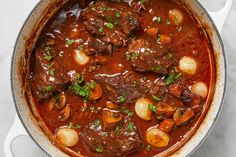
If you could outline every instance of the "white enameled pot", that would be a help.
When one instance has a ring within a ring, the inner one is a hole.
[[[11,143],[14,138],[21,135],[29,135],[38,145],[41,148],[50,156],[57,157],[69,156],[53,144],[46,135],[42,128],[42,125],[32,112],[34,112],[34,108],[28,104],[32,102],[26,100],[25,93],[27,89],[24,86],[24,75],[27,71],[28,67],[27,60],[31,49],[45,24],[48,20],[61,6],[69,0],[41,0],[33,10],[27,19],[22,28],[16,42],[14,52],[12,57],[11,74],[11,82],[14,101],[18,117],[16,117],[14,123],[5,140],[4,150],[7,157],[13,157],[10,148]],[[178,157],[190,156],[203,142],[212,129],[220,113],[222,107],[226,89],[227,75],[227,69],[224,48],[220,35],[223,25],[232,5],[232,0],[226,0],[225,6],[219,12],[207,12],[201,4],[196,0],[180,0],[191,13],[198,19],[200,24],[204,27],[207,34],[212,45],[214,54],[213,55],[215,61],[216,71],[216,77],[215,92],[213,92],[213,98],[205,115],[202,119],[201,124],[196,129],[190,139],[184,142],[183,141],[183,146],[171,153],[171,156]],[[171,148],[157,156],[163,156],[175,148]]]

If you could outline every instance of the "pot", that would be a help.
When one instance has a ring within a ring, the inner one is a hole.
[[[12,59],[11,72],[11,82],[14,101],[17,113],[24,127],[17,132],[14,131],[18,128],[18,119],[17,117],[11,130],[6,139],[4,148],[7,156],[11,156],[10,146],[11,140],[17,136],[24,133],[24,128],[32,139],[49,155],[55,157],[60,157],[69,156],[53,144],[46,135],[43,125],[34,113],[35,113],[35,108],[31,105],[27,105],[33,103],[33,101],[27,99],[25,94],[27,90],[25,83],[25,75],[28,69],[28,61],[30,54],[30,52],[40,33],[45,24],[56,11],[69,0],[43,0],[38,3],[29,16],[21,30],[15,45],[15,47]],[[223,43],[220,36],[219,32],[221,32],[222,27],[232,4],[232,0],[227,0],[224,8],[218,12],[210,13],[211,17],[204,7],[197,1],[191,0],[180,0],[185,6],[199,21],[199,22],[205,30],[212,45],[214,54],[212,56],[214,57],[216,70],[216,78],[215,91],[212,92],[213,98],[211,103],[206,111],[203,117],[199,118],[198,125],[195,126],[194,131],[190,131],[190,138],[180,143],[181,145],[177,150],[174,146],[157,156],[163,156],[167,155],[179,157],[190,156],[203,142],[212,129],[220,113],[222,107],[226,89],[227,73],[226,61]],[[215,21],[213,22],[212,17]]]

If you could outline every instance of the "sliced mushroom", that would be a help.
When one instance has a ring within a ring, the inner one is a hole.
[[[108,131],[114,129],[114,128],[117,124],[118,123],[122,120],[123,116],[121,115],[122,114],[116,111],[104,110],[103,109],[102,114],[103,130]]]
[[[51,111],[54,109],[55,106],[57,110],[58,109],[60,110],[64,108],[66,104],[66,97],[64,92],[63,92],[58,95],[54,97],[49,101],[48,106],[48,110]]]
[[[153,146],[154,147],[159,148],[168,146],[170,139],[169,135],[166,133],[156,128],[150,128],[152,129],[148,129],[146,132],[146,139],[147,143]]]
[[[183,23],[184,17],[182,13],[179,9],[172,9],[174,10],[170,10],[169,13],[169,18],[171,21],[173,23],[177,25],[181,25]]]
[[[59,128],[56,133],[56,138],[60,143],[66,147],[71,147],[75,146],[78,142],[79,138],[78,134],[75,130],[68,128]]]
[[[159,103],[157,106],[157,109],[156,114],[159,116],[164,116],[168,118],[172,116],[174,114],[175,110],[175,108],[170,105],[169,105],[165,103],[161,103],[163,102]]]
[[[100,84],[96,83],[94,85],[94,89],[93,90],[90,94],[90,98],[93,100],[96,100],[102,97],[103,92],[101,87]]]
[[[64,109],[60,111],[59,116],[60,117],[58,117],[61,122],[63,122],[69,119],[69,118],[71,114],[71,108],[69,104],[68,103]]]
[[[195,114],[194,113],[192,109],[190,108],[185,109],[187,108],[178,108],[174,114],[173,118],[177,126],[187,122],[192,118],[193,118]]]

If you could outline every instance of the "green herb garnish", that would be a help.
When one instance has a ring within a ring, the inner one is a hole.
[[[131,59],[131,54],[130,53],[126,53],[126,58],[129,62]]]
[[[162,22],[161,17],[157,17],[155,21],[156,21],[156,23],[160,24]]]
[[[166,19],[166,24],[168,25],[172,24],[171,23],[169,19]]]
[[[81,51],[82,49],[83,51],[83,47],[85,46],[81,45],[77,47],[77,50]]]
[[[108,22],[107,24],[106,22],[106,27],[110,28],[108,29],[113,29],[114,25],[113,27],[113,24]]]
[[[98,146],[96,149],[97,152],[102,153],[103,151],[103,146]]]
[[[50,75],[53,76],[55,75],[55,71],[52,69],[50,69],[49,72]]]
[[[168,59],[172,59],[173,57],[173,53],[169,52],[167,53]]]
[[[123,103],[127,100],[126,99],[124,96],[120,96],[119,98],[119,102],[122,103]]]
[[[67,39],[66,42],[66,46],[70,46],[76,41],[72,39],[71,39]]]
[[[182,76],[182,73],[178,73],[177,75],[173,74],[169,74],[166,79],[167,86],[168,85],[172,84],[175,80],[176,80]]]
[[[93,113],[95,109],[95,107],[94,106],[90,106],[90,111]]]
[[[99,119],[96,119],[93,124],[96,129],[98,126],[100,126],[100,122],[101,123]]]
[[[147,145],[146,148],[147,151],[150,151],[151,149],[151,145]]]
[[[43,92],[49,92],[53,90],[53,87],[49,85],[50,86],[47,86],[43,88]]]
[[[154,112],[158,111],[157,110],[157,106],[153,105],[154,104],[150,104],[148,105],[150,110]]]
[[[158,101],[162,100],[158,97],[154,95],[152,95],[153,100]]]
[[[127,126],[127,128],[128,130],[133,131],[134,130],[134,126],[133,123],[129,123]]]
[[[52,55],[45,55],[44,58],[46,61],[51,61],[53,57]]]
[[[102,27],[100,27],[99,30],[100,33],[103,33],[104,32],[104,28]]]
[[[121,16],[119,11],[116,11],[115,14],[116,17],[119,18]]]

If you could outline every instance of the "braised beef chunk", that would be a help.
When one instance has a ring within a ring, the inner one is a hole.
[[[88,45],[89,50],[87,51],[87,55],[88,54],[92,55],[96,53],[111,54],[112,52],[112,46],[111,44],[109,45],[97,38],[91,38],[90,40],[89,38]]]
[[[99,152],[99,150],[103,150],[102,151],[103,156],[112,157],[116,157],[128,155],[140,150],[142,145],[142,142],[139,130],[135,122],[129,119],[124,119],[123,123],[119,125],[117,125],[116,129],[112,130],[113,131],[105,132],[101,131],[101,126],[96,127],[93,123],[91,123],[85,126],[81,134],[82,136],[83,141],[89,149],[90,151],[95,152]]]
[[[53,93],[63,91],[70,83],[70,79],[67,75],[67,72],[64,66],[64,65],[58,56],[56,55],[52,45],[55,41],[51,40],[50,41],[50,42],[43,46],[35,52],[35,62],[33,67],[34,67],[33,71],[31,75],[31,82],[33,82],[33,93],[37,96],[38,100],[44,99],[50,97]]]
[[[147,42],[145,39],[133,39],[130,44],[129,47],[129,54],[130,52],[132,56],[131,59],[132,66],[133,66],[135,70],[142,72],[152,71],[158,74],[168,74],[169,69],[172,67],[174,61],[168,57],[168,50],[162,49],[157,45],[159,44]]]
[[[139,98],[145,95],[146,87],[130,73],[125,73],[127,74],[120,74],[115,76],[111,76],[105,75],[106,76],[100,75],[95,78],[95,79],[102,84],[103,89],[106,93],[109,99],[114,102],[117,103],[125,103],[123,102],[129,103],[133,103]]]
[[[133,12],[127,12],[123,11],[119,8],[111,4],[113,2],[103,1],[96,1],[95,3],[82,12],[82,16],[86,30],[100,40],[104,42],[108,45],[116,46],[117,47],[124,46],[126,45],[130,35],[138,30],[139,30],[140,26],[138,19],[131,13]],[[94,47],[94,48],[97,52],[101,52],[100,48],[98,47]]]
[[[146,7],[145,7],[143,2],[139,1],[132,1],[132,3],[131,4],[134,11],[140,14],[141,12],[146,10]]]

